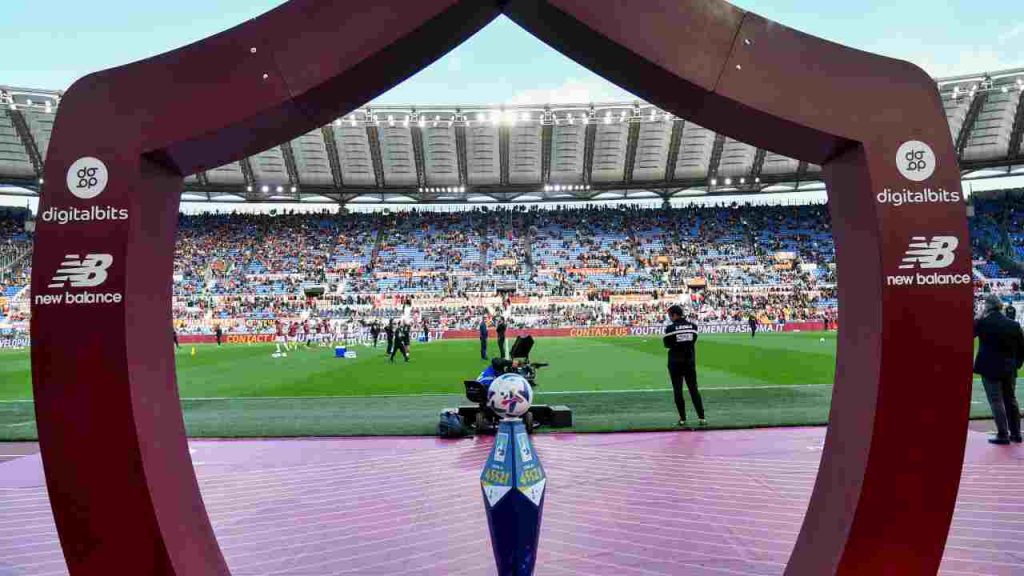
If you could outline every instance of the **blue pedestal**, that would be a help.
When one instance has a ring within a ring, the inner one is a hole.
[[[546,476],[521,419],[500,421],[493,448],[481,475],[481,483],[491,540],[499,576],[532,576],[535,567],[546,485]]]

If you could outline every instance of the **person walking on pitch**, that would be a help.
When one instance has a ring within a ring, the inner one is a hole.
[[[386,354],[390,356],[393,353],[395,342],[396,329],[395,328],[393,319],[389,319],[388,323],[384,330],[386,338]]]
[[[663,342],[668,351],[668,369],[673,389],[674,399],[679,416],[678,426],[686,426],[685,401],[682,394],[682,387],[684,380],[701,426],[706,425],[706,421],[703,403],[697,384],[695,356],[695,346],[698,336],[697,325],[684,318],[682,306],[674,305],[668,309],[670,324],[666,326]]]
[[[394,359],[397,352],[401,352],[405,362],[409,362],[409,354],[408,349],[410,342],[410,326],[405,323],[400,324],[395,333],[394,342],[389,359],[390,363],[394,363]]]
[[[372,340],[374,348],[377,348],[379,338],[381,331],[380,324],[375,320],[370,327],[370,333]]]

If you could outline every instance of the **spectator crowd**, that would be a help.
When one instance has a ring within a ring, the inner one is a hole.
[[[755,206],[731,205],[658,208],[588,204],[557,207],[466,208],[460,211],[416,211],[360,213],[205,214],[180,216],[174,272],[173,316],[182,331],[212,331],[216,325],[237,332],[271,332],[277,320],[318,318],[366,324],[404,315],[435,329],[471,329],[487,314],[500,314],[525,327],[629,326],[662,324],[666,302],[683,303],[697,321],[745,321],[751,317],[766,323],[834,318],[837,307],[835,257],[826,205]],[[998,254],[1024,258],[1024,202],[1005,200],[975,201],[972,236],[978,290],[1017,291],[1020,285]],[[30,233],[25,231],[26,210],[0,209],[0,318],[26,320]]]

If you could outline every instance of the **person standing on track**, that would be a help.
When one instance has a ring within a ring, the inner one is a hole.
[[[982,376],[983,384],[997,429],[996,435],[987,441],[999,445],[1022,442],[1020,412],[1015,393],[1017,372],[1024,364],[1024,333],[1019,325],[1002,314],[1003,304],[998,296],[990,295],[985,298],[982,316],[974,321],[974,335],[980,340],[973,371]]]
[[[216,343],[219,348],[222,344],[223,330],[220,324],[215,324],[215,331]]]
[[[697,325],[683,318],[683,308],[676,304],[668,309],[670,324],[666,326],[663,342],[668,351],[668,369],[673,389],[674,399],[679,415],[678,426],[686,426],[685,401],[682,394],[682,386],[684,379],[701,427],[707,424],[702,399],[698,389],[695,362],[695,346],[698,336]]]
[[[748,318],[749,327],[751,334],[751,338],[755,337],[758,327],[758,322],[753,313],[751,313]]]

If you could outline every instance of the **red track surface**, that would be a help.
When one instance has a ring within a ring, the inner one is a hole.
[[[534,441],[550,478],[537,575],[781,575],[797,535],[816,472],[824,430],[805,428],[740,431],[537,436]],[[191,444],[204,498],[229,564],[236,576],[277,575],[477,575],[494,573],[477,479],[491,439],[444,441],[428,438],[346,439],[258,441],[196,441]],[[983,432],[971,432],[963,481],[941,571],[943,575],[1024,575],[1024,446],[998,447],[987,445]],[[0,576],[66,575],[46,495],[38,455],[0,462]],[[16,454],[10,446],[0,453]]]

